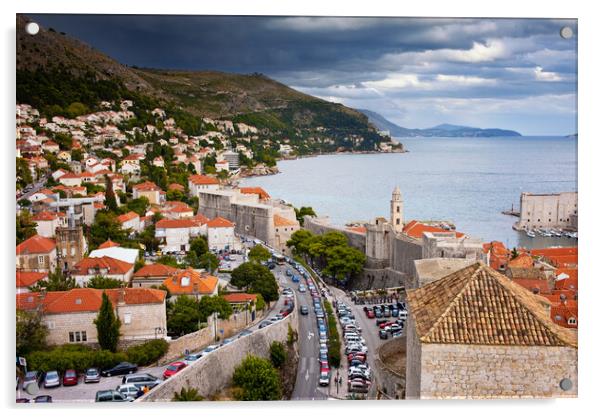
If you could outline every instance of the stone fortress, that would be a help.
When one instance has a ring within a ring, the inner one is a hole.
[[[425,227],[419,238],[403,230],[416,222],[404,222],[404,204],[399,186],[394,188],[390,202],[390,218],[378,217],[360,227],[348,227],[332,225],[327,217],[305,217],[305,228],[316,234],[321,234],[331,231],[344,232],[352,246],[365,253],[367,259],[363,273],[359,280],[353,283],[354,289],[405,287],[416,287],[415,280],[416,273],[414,261],[433,258],[454,258],[475,261],[486,261],[486,256],[483,252],[483,241],[436,227]]]

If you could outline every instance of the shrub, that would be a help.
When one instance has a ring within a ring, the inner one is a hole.
[[[167,351],[169,346],[168,342],[162,339],[155,339],[136,346],[133,346],[127,349],[125,353],[127,357],[127,361],[143,366],[152,364],[161,358]]]
[[[275,341],[270,344],[270,359],[275,368],[281,368],[284,364],[286,360],[287,355],[284,346],[281,342]]]
[[[241,389],[234,391],[236,400],[251,401],[256,401],[279,400],[282,398],[282,388],[280,378],[278,372],[272,365],[270,361],[249,354],[235,370],[233,377],[234,386]]]

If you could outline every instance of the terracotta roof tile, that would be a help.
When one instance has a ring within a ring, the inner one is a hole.
[[[207,225],[208,228],[232,227],[236,226],[235,225],[235,224],[228,220],[224,218],[220,217],[216,217],[208,222]]]
[[[222,295],[227,302],[232,303],[245,303],[251,301],[255,302],[257,298],[257,294],[239,293],[232,293],[228,294]]]
[[[274,226],[278,227],[285,226],[298,226],[298,222],[294,221],[292,221],[286,218],[276,214],[274,214],[273,218],[274,222]]]
[[[260,199],[270,199],[270,196],[263,188],[259,187],[241,187],[242,188],[239,188],[240,192],[244,194],[256,194],[258,195]]]
[[[157,263],[155,264],[149,264],[144,266],[133,274],[134,278],[157,277],[166,277],[178,271],[178,269],[167,265]]]
[[[526,253],[520,253],[517,257],[508,261],[507,266],[509,267],[530,268],[534,266],[534,261],[532,257],[528,254]]]
[[[109,239],[100,245],[99,245],[98,249],[103,249],[113,247],[118,247],[121,245],[118,243],[114,242]]]
[[[162,219],[155,224],[156,229],[171,228],[188,228],[197,227],[197,223],[195,221],[188,219],[174,219],[176,220],[168,219]]]
[[[56,213],[48,211],[42,211],[33,216],[32,219],[35,221],[51,221],[57,219],[58,217]]]
[[[219,182],[216,178],[207,176],[205,175],[190,175],[188,179],[191,182],[196,185],[215,185],[219,184]]]
[[[16,255],[37,254],[44,254],[50,252],[56,248],[56,244],[54,240],[38,235],[34,235],[20,244],[16,246]]]
[[[190,269],[182,270],[165,279],[163,283],[169,290],[172,295],[194,295],[195,293],[202,294],[212,294],[215,292],[218,282],[218,278],[211,275],[203,275],[189,268]],[[188,282],[186,282],[186,278],[188,278]]]
[[[411,237],[416,238],[422,238],[423,233],[428,232],[438,233],[443,232],[453,232],[455,231],[445,230],[445,229],[429,225],[413,220],[404,226],[403,233]],[[459,232],[455,232],[457,238],[463,237],[465,235]]]
[[[161,188],[158,186],[153,182],[148,181],[133,186],[133,189],[139,191],[161,191]]]
[[[32,272],[16,271],[16,287],[28,287],[34,285],[35,283],[48,277],[48,272]]]
[[[434,343],[539,346],[570,346],[577,347],[577,339],[574,333],[553,324],[548,315],[545,307],[549,302],[514,283],[503,275],[479,262],[455,272],[439,280],[414,290],[408,290],[407,298],[410,312],[415,321],[417,335],[422,343]]]
[[[135,266],[130,263],[106,256],[95,258],[85,258],[74,265],[75,273],[77,275],[89,275],[89,269],[108,269],[108,274],[117,274],[121,275],[125,274]]]
[[[128,213],[118,216],[117,219],[120,223],[124,223],[128,221],[132,220],[136,218],[139,218],[139,215],[136,213],[132,211],[128,212]]]

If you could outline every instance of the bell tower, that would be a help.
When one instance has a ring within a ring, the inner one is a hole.
[[[393,229],[397,233],[401,233],[403,229],[403,202],[400,189],[396,186],[392,194],[390,213],[390,219]]]

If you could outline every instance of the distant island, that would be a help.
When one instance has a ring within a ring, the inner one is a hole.
[[[411,129],[402,127],[390,121],[378,113],[364,109],[356,109],[368,117],[370,122],[382,131],[388,131],[391,136],[398,137],[510,137],[523,136],[517,131],[494,128],[490,128],[484,129],[472,127],[447,124],[441,124],[431,128],[421,129]]]

